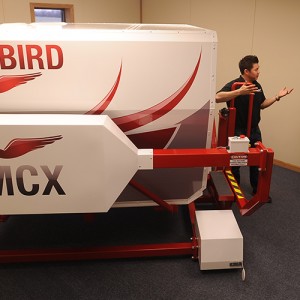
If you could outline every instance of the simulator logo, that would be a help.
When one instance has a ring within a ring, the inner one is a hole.
[[[62,139],[62,135],[59,135],[55,136],[46,137],[38,138],[17,138],[10,141],[4,149],[0,149],[0,158],[5,159],[9,159],[17,157],[24,155],[29,152],[35,150],[42,148],[49,144],[51,144],[58,140]]]
[[[0,70],[9,70],[18,69],[22,70],[27,69],[31,70],[37,68],[41,70],[48,69],[60,69],[63,65],[64,60],[63,56],[63,52],[61,48],[57,45],[45,45],[44,47],[37,45],[18,45],[14,46],[10,45],[0,45]],[[0,93],[6,92],[22,84],[24,84],[42,75],[41,71],[35,73],[19,75],[6,75],[0,76]]]
[[[39,71],[39,73],[35,73],[22,75],[6,75],[0,76],[0,93],[3,93],[8,91],[14,88],[19,85],[27,83],[29,81],[33,80],[37,77],[41,76],[42,75]]]
[[[0,149],[0,159],[11,159],[22,156],[32,151],[43,148],[47,145],[51,144],[58,140],[62,139],[61,134],[56,136],[52,136],[39,138],[17,138],[10,141],[4,149]],[[40,189],[40,184],[37,183],[25,184],[25,176],[28,181],[28,172],[31,178],[39,175],[39,171],[34,166],[28,165],[21,165],[15,170],[16,187],[20,193],[26,196],[33,196],[39,193]],[[49,167],[45,165],[41,165],[40,168],[48,181],[43,190],[42,195],[49,195],[53,188],[54,188],[59,195],[65,195],[65,193],[58,181],[58,178],[63,167],[62,165],[56,165],[52,172]],[[2,195],[4,183],[6,184],[7,191],[7,195],[11,196],[15,195],[15,188],[13,182],[13,169],[9,166],[4,166],[0,165],[0,196]]]
[[[63,53],[61,48],[57,45],[46,45],[43,47],[39,45],[32,45],[18,45],[14,46],[10,45],[0,45],[0,65],[1,69],[5,70],[10,69],[16,69],[18,68],[22,70],[27,69],[34,69],[34,67],[38,67],[40,70],[47,69],[60,69],[63,65]]]

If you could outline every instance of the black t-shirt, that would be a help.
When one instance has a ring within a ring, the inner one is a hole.
[[[249,95],[243,95],[235,98],[234,105],[236,109],[236,123],[235,127],[241,129],[246,129],[247,127],[248,112],[249,102]],[[260,121],[260,115],[261,105],[264,101],[266,99],[261,86],[257,81],[252,82],[262,91],[255,93],[254,98],[253,105],[252,120],[252,124],[251,128],[256,128]],[[242,76],[226,84],[219,92],[224,91],[226,92],[231,90],[233,83],[238,82],[245,82],[244,78]],[[227,101],[227,106],[230,107],[230,101],[231,100]]]

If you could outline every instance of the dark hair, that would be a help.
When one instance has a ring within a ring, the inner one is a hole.
[[[258,57],[254,55],[248,55],[246,56],[240,60],[239,64],[239,68],[242,75],[243,75],[245,69],[249,70],[250,71],[252,69],[253,65],[259,63]]]

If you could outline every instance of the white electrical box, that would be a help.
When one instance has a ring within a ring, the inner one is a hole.
[[[248,152],[249,150],[249,143],[250,143],[249,139],[245,136],[241,135],[243,136],[240,136],[228,137],[228,148],[229,146],[228,152]]]
[[[199,240],[199,248],[198,253],[200,268],[201,270],[220,269],[243,268],[243,237],[237,223],[233,213],[231,210],[208,210],[206,211],[196,211],[197,232],[197,236]]]

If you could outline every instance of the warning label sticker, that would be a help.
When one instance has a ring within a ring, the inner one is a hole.
[[[230,157],[230,166],[247,166],[248,162],[248,155],[246,154],[232,154]]]

